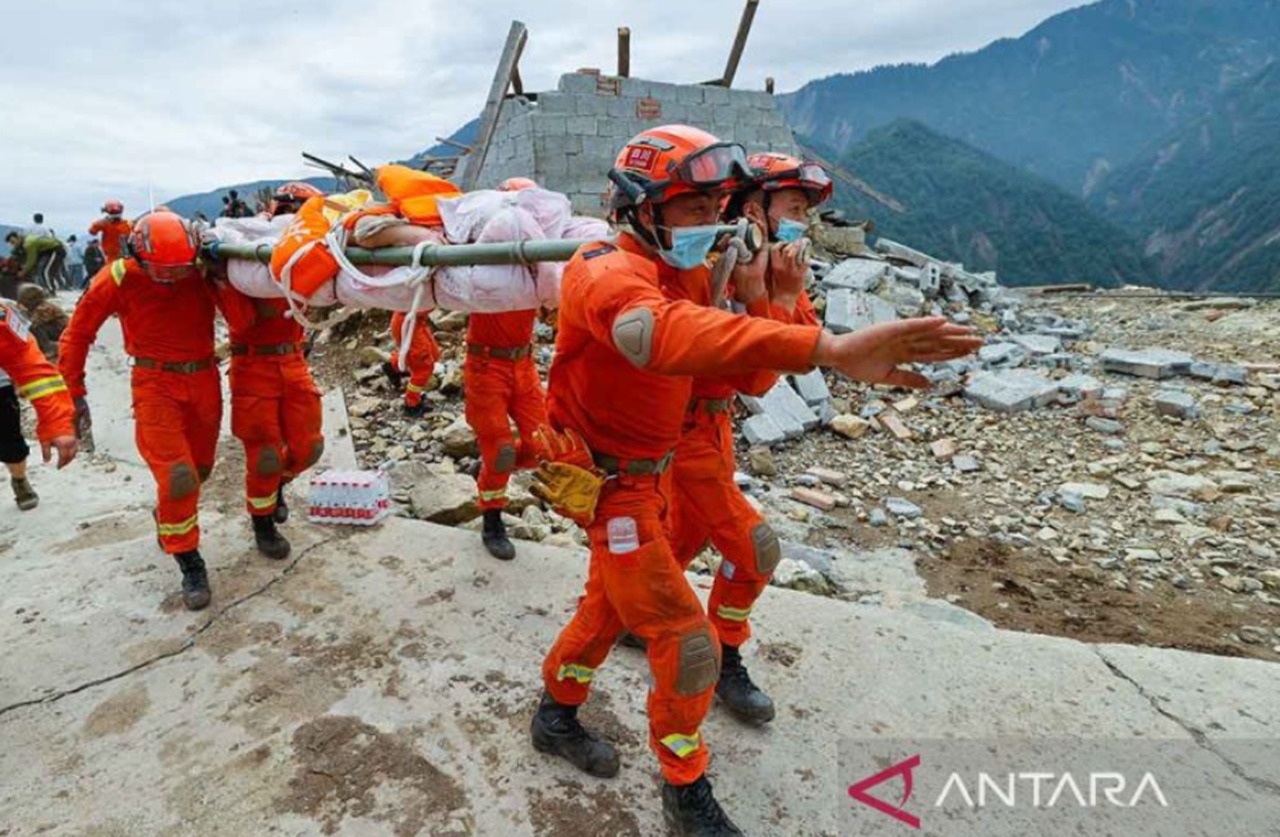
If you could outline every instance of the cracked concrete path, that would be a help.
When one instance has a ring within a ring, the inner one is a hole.
[[[584,718],[621,747],[623,772],[610,782],[590,779],[532,750],[526,727],[540,690],[539,662],[580,595],[584,554],[523,544],[516,562],[495,562],[474,534],[396,518],[365,532],[289,523],[295,559],[275,564],[255,554],[235,493],[234,459],[201,510],[216,599],[208,612],[188,614],[175,597],[177,573],[153,543],[149,515],[150,480],[108,460],[40,476],[41,484],[74,486],[84,499],[68,507],[48,495],[38,517],[4,518],[11,540],[0,555],[0,644],[0,835],[556,835],[660,835],[655,759],[647,752],[644,715],[646,660],[637,652],[619,648],[601,670]],[[859,605],[770,588],[756,609],[747,664],[780,705],[777,720],[765,730],[743,728],[715,707],[704,729],[713,753],[711,777],[725,806],[751,835],[833,835],[849,781],[836,767],[840,738],[897,739],[1019,737],[1192,740],[1230,764],[1258,795],[1274,796],[1277,765],[1234,752],[1234,739],[1280,739],[1280,666],[1177,652],[1110,646],[1004,632],[915,596],[884,595],[882,605]],[[112,433],[124,459],[127,426]],[[693,577],[704,596],[709,579]]]

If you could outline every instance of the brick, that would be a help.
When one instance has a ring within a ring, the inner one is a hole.
[[[850,478],[847,474],[827,468],[819,467],[812,467],[806,471],[806,474],[816,478],[826,485],[833,487],[840,488],[845,486],[849,483]]]
[[[840,415],[831,421],[830,426],[835,432],[847,438],[856,440],[862,438],[870,431],[872,426],[870,422],[857,416],[849,415]]]
[[[894,307],[885,300],[863,293],[846,289],[837,289],[829,292],[825,317],[826,326],[834,333],[838,334],[851,332],[873,324],[896,321],[898,317]]]
[[[915,396],[909,396],[891,405],[894,410],[900,414],[904,415],[916,409],[919,405],[919,401]]]
[[[1051,355],[1061,350],[1061,340],[1057,337],[1045,335],[1016,335],[1011,338],[1012,342],[1021,347],[1033,355]]]
[[[914,433],[903,421],[901,417],[896,413],[890,410],[880,414],[877,419],[881,425],[897,439],[901,441],[907,441],[914,438]]]
[[[836,497],[829,493],[815,489],[796,487],[791,490],[790,497],[796,501],[823,511],[830,511],[835,509],[838,505]]]

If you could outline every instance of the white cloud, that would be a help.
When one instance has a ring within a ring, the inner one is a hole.
[[[0,221],[23,223],[38,209],[64,234],[86,226],[104,199],[119,196],[133,213],[145,207],[149,187],[159,200],[240,181],[315,173],[301,165],[301,150],[341,159],[350,152],[370,163],[412,155],[476,115],[483,103],[510,20],[522,19],[531,31],[521,68],[527,90],[553,88],[560,73],[586,66],[614,67],[616,27],[631,26],[633,76],[695,83],[721,74],[742,9],[740,0],[634,3],[582,0],[548,3],[421,0],[324,0],[266,3],[238,0],[197,4],[159,3],[152,0],[41,0],[6,13],[0,71],[11,96],[0,133],[5,171],[0,180]],[[751,40],[738,73],[738,86],[758,87],[771,75],[785,91],[814,78],[902,61],[934,61],[952,52],[976,49],[996,38],[1018,36],[1047,16],[1078,4],[1072,0],[910,0],[866,5],[840,0],[762,0]]]

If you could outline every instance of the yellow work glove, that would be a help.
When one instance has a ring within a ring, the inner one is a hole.
[[[568,463],[544,462],[535,472],[530,490],[532,494],[547,503],[559,514],[572,520],[580,526],[585,527],[593,521],[599,496],[605,480],[605,473],[597,469],[588,470]]]

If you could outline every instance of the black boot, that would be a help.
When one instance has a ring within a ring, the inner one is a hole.
[[[664,821],[672,833],[678,837],[745,837],[743,832],[730,820],[714,797],[711,785],[704,775],[692,784],[678,787],[665,782],[662,791]]]
[[[482,539],[485,548],[493,557],[506,561],[512,560],[516,555],[516,551],[507,534],[501,510],[493,509],[484,512]]]
[[[285,500],[284,491],[284,486],[282,485],[278,488],[276,508],[273,513],[273,517],[276,523],[281,524],[285,523],[288,519],[290,510]]]
[[[174,556],[179,566],[183,576],[182,593],[185,606],[190,610],[202,610],[210,603],[211,595],[205,564],[198,551],[192,550],[187,552],[179,553]]]
[[[427,401],[424,399],[415,405],[404,404],[403,408],[403,412],[406,417],[415,418],[420,418],[426,415],[427,411]]]
[[[383,362],[381,367],[382,371],[387,378],[393,390],[398,390],[401,386],[404,377],[406,377],[406,373],[397,371],[389,360]]]
[[[251,516],[257,550],[267,557],[276,560],[282,560],[288,557],[291,551],[291,545],[276,529],[275,520],[272,515]]]
[[[577,707],[559,704],[548,694],[544,693],[531,725],[532,744],[538,751],[562,757],[584,772],[597,777],[610,778],[618,774],[620,763],[616,749],[587,730],[577,719]]]
[[[740,719],[755,725],[762,725],[772,720],[775,716],[775,709],[773,701],[753,683],[743,663],[739,649],[728,645],[722,645],[722,664],[720,676],[716,689],[716,694],[729,710]]]

